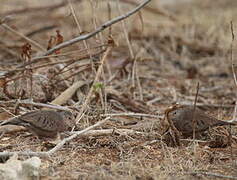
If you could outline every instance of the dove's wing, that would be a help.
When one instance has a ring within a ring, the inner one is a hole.
[[[197,108],[196,109],[195,115],[196,125],[195,130],[196,132],[200,132],[205,131],[210,127],[226,125],[232,124],[231,123],[219,120],[214,117],[210,116],[206,114],[201,110]],[[193,116],[194,110],[193,112],[193,107],[189,107],[184,110],[181,116],[182,121],[185,122],[181,128],[182,129],[186,132],[188,133],[192,133],[193,131]]]
[[[55,111],[45,110],[37,110],[39,111],[34,111],[21,116],[20,119],[23,121],[28,123],[35,128],[38,128],[45,131],[57,131],[59,130],[59,126],[62,121],[63,123],[63,119],[62,117],[59,113]]]
[[[190,108],[183,108],[181,112],[180,110],[180,112],[177,119],[178,119],[177,123],[176,124],[178,130],[184,133],[191,134],[193,131],[192,116],[192,111],[190,111]]]
[[[43,130],[45,133],[56,132],[60,132],[64,131],[68,129],[68,126],[66,122],[66,118],[65,120],[63,115],[58,112],[51,110],[37,110],[35,111],[29,112],[15,118],[13,118],[9,120],[7,120],[0,124],[1,125],[8,125],[6,124],[19,125],[24,126],[34,130],[35,131],[41,131],[43,135]]]

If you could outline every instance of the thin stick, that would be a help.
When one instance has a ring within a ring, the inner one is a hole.
[[[135,72],[135,76],[137,83],[137,84],[140,96],[140,100],[143,101],[144,101],[143,97],[143,93],[142,86],[141,84],[139,75],[138,71],[137,62],[136,64]]]
[[[68,0],[69,5],[74,19],[76,23],[77,27],[79,31],[79,35],[80,34],[82,33],[82,29],[80,25],[79,21],[76,15],[74,8],[73,8],[71,0]],[[91,61],[92,62],[93,62],[92,59],[91,51],[88,44],[86,40],[83,40],[84,48],[86,48],[86,50],[90,57]]]
[[[196,92],[194,104],[193,111],[194,109],[193,114],[192,120],[193,128],[192,126],[193,130],[193,139],[195,139],[195,133],[197,120],[196,117],[196,107],[197,99],[199,91],[199,83],[198,81]]]
[[[109,21],[112,17],[111,12],[111,6],[109,1],[107,0],[108,14],[108,19]],[[109,29],[109,34],[111,37],[112,33],[112,26],[110,26]]]
[[[79,35],[80,34],[82,33],[82,29],[80,25],[79,21],[76,15],[74,8],[73,8],[71,0],[68,0],[69,5],[73,16],[74,20],[76,23],[77,27],[79,31]],[[86,40],[83,40],[84,48],[86,48],[86,50],[88,50],[88,46],[87,45]]]
[[[133,64],[131,78],[132,83],[131,83],[133,88],[135,88],[135,81],[136,71],[137,63],[137,59],[135,58],[133,62]],[[135,96],[135,92],[134,94],[133,92],[133,96]],[[136,99],[135,97],[133,98]]]
[[[230,50],[230,56],[231,62],[232,72],[234,79],[235,86],[237,87],[237,81],[235,72],[234,68],[233,55],[233,45],[235,38],[233,23],[231,20],[230,25],[230,26],[232,38]],[[234,109],[232,121],[235,121],[237,113],[237,99],[235,103],[235,107]]]
[[[97,28],[97,18],[96,18],[97,16],[95,15],[96,11],[96,7],[97,5],[95,4],[99,3],[92,0],[89,0],[89,1],[91,8],[92,20],[94,27],[95,31]],[[94,62],[91,57],[91,69],[95,74],[96,72],[96,70]],[[100,38],[100,43],[102,43],[102,39],[101,32],[99,32],[99,33],[95,35],[95,38],[99,40],[99,36]],[[95,7],[93,4],[94,1]]]
[[[198,81],[197,85],[195,98],[193,110],[192,124],[193,132],[193,147],[194,159],[194,163],[196,163],[196,158],[197,160],[196,156],[197,152],[196,154],[196,144],[195,146],[196,142],[195,140],[196,132],[195,134],[197,122],[196,113],[196,106],[199,90],[199,83]]]
[[[230,22],[231,28],[231,32],[232,36],[231,47],[230,51],[231,57],[230,55],[231,60],[232,74],[233,74],[235,86],[237,87],[237,81],[235,72],[234,68],[233,55],[233,45],[235,38],[234,30],[233,26],[233,22],[232,21]],[[230,151],[232,162],[234,158],[233,156],[232,143],[232,127],[230,124],[229,129],[229,133],[228,140],[230,144]],[[235,121],[237,112],[237,99],[235,102],[235,106],[233,114],[233,116],[232,120]]]
[[[112,117],[123,116],[136,116],[145,117],[156,118],[160,118],[164,116],[155,115],[147,114],[139,113],[135,113],[131,112],[129,113],[118,113],[106,114],[100,115],[103,117],[107,117],[108,116]]]
[[[205,107],[220,108],[231,108],[236,107],[234,105],[230,104],[208,104],[200,103],[196,103],[196,106],[201,107]],[[193,104],[186,101],[187,102],[181,102],[178,104],[182,105],[193,106]]]
[[[126,20],[122,21],[122,30],[123,28],[125,38],[129,49],[131,59],[134,59],[134,54],[131,44],[129,40],[128,33],[126,25]],[[122,14],[121,6],[119,0],[116,0],[117,5],[119,13],[120,14]]]
[[[234,30],[233,26],[233,22],[231,21],[230,23],[231,27],[232,39],[230,52],[231,54],[231,58],[230,56],[231,60],[232,71],[234,79],[234,81],[237,88],[237,80],[234,68],[233,57],[233,43],[235,39]]]
[[[87,132],[82,135],[83,137],[88,136],[93,136],[93,137],[109,135],[116,133],[121,135],[124,134],[129,135],[127,134],[131,135],[138,134],[140,134],[140,135],[145,133],[143,132],[142,132],[130,129],[102,129],[98,130],[91,130]],[[74,134],[78,132],[76,131],[72,132],[68,133],[70,134]]]

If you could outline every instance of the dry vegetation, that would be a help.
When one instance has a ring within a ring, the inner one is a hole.
[[[110,19],[125,13],[137,5],[128,0],[120,0],[119,4],[114,1],[100,1],[72,0],[71,5],[66,1],[49,1],[12,0],[1,2],[0,11],[0,18],[7,17],[4,24],[0,25],[0,72],[9,71],[13,72],[1,79],[0,119],[4,119],[9,116],[7,112],[17,114],[39,108],[50,102],[78,110],[80,115],[84,113],[78,125],[77,130],[81,130],[105,118],[107,114],[125,114],[118,116],[112,116],[112,120],[102,125],[97,130],[110,129],[110,133],[98,134],[98,130],[92,135],[85,134],[74,139],[66,144],[57,152],[49,158],[42,158],[42,179],[203,179],[228,178],[237,179],[237,131],[236,127],[232,127],[232,140],[230,144],[229,127],[217,127],[200,137],[195,143],[191,140],[181,140],[181,147],[174,147],[171,139],[161,135],[167,127],[167,123],[163,118],[165,109],[172,104],[176,103],[192,105],[195,98],[197,83],[200,83],[197,105],[219,119],[228,120],[232,119],[236,97],[236,89],[231,68],[230,52],[231,40],[230,21],[233,20],[235,34],[237,2],[233,0],[220,0],[190,1],[162,8],[156,0],[125,21],[120,22],[87,40],[66,47],[52,54],[50,58],[43,58],[28,66],[18,67],[46,50],[49,45],[50,36],[56,36],[56,29],[63,37],[64,42],[82,34],[86,34]],[[54,146],[27,134],[27,130],[14,133],[8,133],[1,136],[0,151],[47,151]],[[105,49],[111,41],[115,43],[105,60],[106,62],[97,82],[92,85],[104,54]],[[57,99],[62,92],[78,82],[73,88],[75,93],[71,96],[64,97],[67,101]],[[42,106],[32,105],[28,100],[25,104],[15,100],[24,100],[31,98]],[[235,40],[233,46],[233,62],[235,59]],[[140,113],[140,115],[125,115],[129,112]],[[60,37],[56,37],[56,43],[60,43]],[[27,41],[31,46],[23,46]],[[93,91],[89,93],[91,86]],[[85,111],[79,111],[82,107]]]

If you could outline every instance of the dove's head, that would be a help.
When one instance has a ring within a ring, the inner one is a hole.
[[[75,114],[69,111],[64,111],[60,112],[60,113],[65,121],[68,127],[68,130],[72,129],[72,127],[76,125],[75,120]]]

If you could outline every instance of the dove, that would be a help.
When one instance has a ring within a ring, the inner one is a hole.
[[[189,137],[193,135],[193,120],[194,108],[191,106],[184,106],[180,105],[180,106],[177,105],[167,109],[165,113],[169,123],[173,123],[173,124],[177,130],[181,132],[185,137]],[[195,114],[195,122],[196,120],[195,132],[200,133],[198,132],[203,132],[207,130],[212,127],[228,125],[237,125],[236,123],[232,122],[228,122],[219,120],[214,117],[208,115],[204,113],[205,112],[201,110],[197,108],[196,107]]]
[[[52,138],[57,137],[58,133],[70,130],[75,124],[73,116],[71,112],[65,111],[59,111],[61,112],[50,110],[38,110],[34,111],[28,112],[22,115],[12,118],[1,123],[0,126],[9,125],[16,125],[23,126],[30,130],[31,132],[39,137],[47,137]]]

